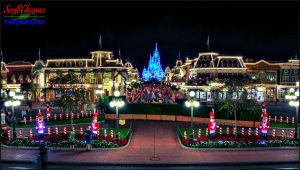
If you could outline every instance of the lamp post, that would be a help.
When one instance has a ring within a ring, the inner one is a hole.
[[[114,97],[112,101],[109,103],[110,107],[112,107],[116,109],[116,126],[117,130],[116,139],[117,143],[119,142],[118,137],[119,139],[119,115],[118,111],[119,107],[123,107],[125,104],[124,100],[123,102],[121,98],[119,98],[120,94],[120,92],[119,91],[115,91],[114,93]]]
[[[4,105],[7,107],[11,106],[12,108],[13,125],[13,139],[15,139],[17,135],[16,136],[15,121],[15,115],[14,111],[15,113],[14,108],[15,106],[19,106],[21,104],[20,100],[24,99],[24,96],[20,95],[15,95],[17,94],[13,91],[11,91],[10,90],[9,95],[11,99],[11,100],[5,102]]]
[[[298,118],[299,100],[299,88],[296,92],[295,89],[291,88],[290,91],[290,93],[293,95],[287,95],[284,97],[288,100],[290,100],[289,103],[290,106],[292,106],[296,108],[295,121],[296,119],[295,134],[295,139],[298,139],[299,138],[298,133],[298,127],[299,123]]]
[[[199,107],[200,103],[194,99],[195,95],[195,93],[196,92],[192,91],[189,93],[190,99],[189,97],[188,101],[185,102],[186,107],[191,107],[191,111],[190,126],[190,136],[189,143],[192,144],[193,142],[194,137],[193,132],[193,116],[194,106],[195,108]]]

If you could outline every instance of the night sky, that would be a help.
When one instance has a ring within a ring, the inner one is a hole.
[[[1,23],[1,48],[3,52],[5,62],[20,60],[32,62],[38,58],[38,48],[41,48],[41,58],[45,60],[51,58],[90,57],[90,52],[99,49],[99,37],[102,33],[103,49],[112,50],[117,57],[119,47],[124,60],[128,58],[141,71],[142,67],[148,63],[149,55],[153,50],[157,41],[163,67],[174,65],[180,51],[183,60],[187,56],[194,58],[198,52],[207,52],[206,44],[208,35],[210,36],[210,51],[214,51],[224,55],[241,55],[247,58],[262,59],[280,61],[285,61],[295,56],[298,51],[299,25],[299,2],[294,2],[187,2],[112,2],[31,2],[32,7],[46,7],[46,22],[44,26],[8,26]],[[1,2],[1,15],[7,3],[13,4],[13,2]]]

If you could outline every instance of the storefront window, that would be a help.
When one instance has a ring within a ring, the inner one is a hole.
[[[279,91],[278,95],[278,98],[284,99],[285,97],[288,93],[288,89],[286,88],[281,88],[283,89],[279,89],[278,93]]]

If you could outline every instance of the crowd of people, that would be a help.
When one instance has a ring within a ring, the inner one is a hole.
[[[23,120],[24,117],[29,118],[29,116],[32,116],[32,113],[33,111],[29,109],[17,109],[19,110],[15,110],[15,118],[16,122],[18,122],[22,120]],[[1,113],[4,113],[5,115],[5,121],[9,126],[13,121],[13,115],[11,109],[10,109],[6,107],[4,108],[6,109],[1,109]]]
[[[181,92],[174,90],[172,90],[172,88],[168,86],[159,84],[157,85],[148,84],[146,85],[141,85],[140,87],[132,89],[127,90],[127,95],[126,93],[127,99],[127,101],[133,103],[175,103],[176,101],[176,99],[180,99],[185,98],[185,94]]]

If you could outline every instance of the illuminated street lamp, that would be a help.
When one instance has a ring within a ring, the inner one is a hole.
[[[19,101],[24,99],[24,96],[20,95],[15,95],[17,94],[13,91],[11,91],[10,90],[9,95],[11,98],[11,100],[5,102],[4,105],[7,107],[11,106],[12,108],[13,125],[13,139],[15,139],[17,135],[16,136],[15,121],[15,115],[14,111],[15,113],[14,108],[16,106],[18,106],[22,103]]]
[[[192,144],[193,142],[194,137],[193,132],[193,113],[194,107],[196,108],[200,106],[200,103],[194,99],[195,95],[195,92],[193,91],[192,90],[189,94],[190,97],[188,101],[185,102],[186,107],[191,107],[191,118],[190,122],[191,120],[190,124],[191,123],[190,127],[191,125],[190,130],[190,138],[189,143]]]
[[[121,98],[119,98],[120,94],[120,92],[119,91],[115,91],[114,94],[115,99],[114,97],[113,100],[109,103],[110,107],[115,108],[116,110],[116,127],[117,129],[116,140],[118,144],[119,132],[119,116],[118,109],[119,107],[123,107],[125,104],[124,100],[123,102]]]
[[[295,131],[295,139],[299,138],[298,135],[298,130],[299,124],[298,117],[299,101],[299,88],[296,92],[295,89],[291,88],[290,91],[292,93],[294,93],[294,95],[287,95],[286,94],[285,99],[290,100],[289,103],[289,105],[295,107],[296,109],[296,113],[295,118],[296,122]]]

